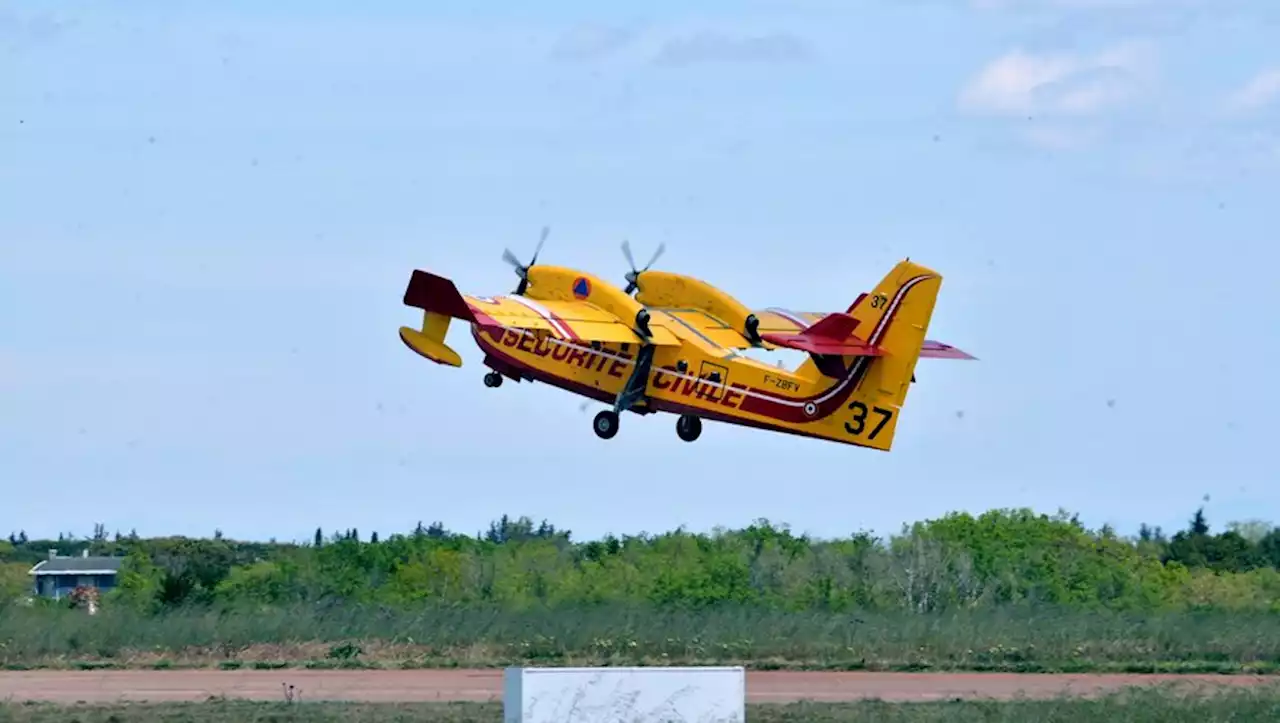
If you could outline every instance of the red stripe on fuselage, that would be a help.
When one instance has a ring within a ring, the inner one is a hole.
[[[511,301],[525,307],[539,316],[551,326],[554,335],[573,341],[580,341],[580,337],[576,333],[563,319],[537,301],[519,295],[506,297]]]
[[[518,371],[523,376],[605,403],[612,404],[616,395],[590,385],[564,378],[551,372],[541,370],[522,361],[505,351],[502,340],[508,330],[504,328],[485,329],[483,334],[478,327],[472,326],[472,334],[481,350],[498,360],[502,365]],[[566,356],[556,358],[570,364],[581,354],[599,356],[608,363],[605,368],[613,376],[620,376],[615,373],[615,367],[621,365],[615,361],[598,354],[588,347],[582,347],[562,342],[556,347],[566,349]],[[528,333],[514,328],[511,332],[517,334]]]
[[[478,324],[484,327],[489,328],[497,327],[501,328],[501,325],[495,319],[481,311],[473,304],[467,303],[468,308],[470,309],[475,317]]]
[[[649,404],[654,411],[676,414],[686,414],[738,426],[776,432],[813,439],[819,439],[871,449],[880,449],[857,442],[854,437],[828,437],[803,430],[763,421],[748,419],[724,412],[714,411],[660,399],[652,399]]]
[[[581,341],[581,337],[576,332],[571,325],[552,311],[548,309],[545,314],[563,330],[571,341]]]

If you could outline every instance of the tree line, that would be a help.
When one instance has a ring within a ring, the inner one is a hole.
[[[696,608],[726,603],[789,611],[906,610],[925,613],[952,609],[1037,604],[1124,611],[1215,609],[1280,612],[1280,529],[1263,523],[1233,524],[1215,534],[1200,510],[1173,536],[1144,525],[1135,537],[1121,537],[1108,527],[1092,531],[1064,511],[1052,516],[1020,509],[952,514],[908,526],[883,540],[862,532],[838,539],[813,539],[762,519],[742,529],[615,536],[580,542],[550,523],[503,516],[482,533],[462,535],[436,523],[380,538],[354,529],[316,533],[308,543],[236,541],[217,532],[210,538],[143,538],[134,533],[109,535],[100,524],[88,538],[30,539],[21,530],[0,541],[0,604],[28,596],[32,585],[28,570],[54,547],[63,555],[117,555],[125,558],[116,589],[103,596],[103,604],[152,613],[188,606],[246,606],[349,603],[407,606],[427,603],[510,607],[633,604]]]

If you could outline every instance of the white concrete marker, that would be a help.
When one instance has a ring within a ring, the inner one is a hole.
[[[539,668],[510,667],[505,669],[503,687],[504,723],[745,723],[745,670],[741,666],[709,667],[629,667]]]

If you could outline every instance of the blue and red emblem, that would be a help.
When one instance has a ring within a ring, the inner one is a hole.
[[[580,300],[584,300],[589,297],[591,288],[589,280],[584,277],[579,277],[573,282],[572,289],[574,297]]]

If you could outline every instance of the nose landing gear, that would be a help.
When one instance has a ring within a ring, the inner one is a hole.
[[[499,387],[503,381],[502,375],[495,371],[490,371],[484,375],[484,383],[486,387],[495,388]]]
[[[692,442],[696,440],[700,435],[702,427],[701,418],[691,415],[681,415],[677,421],[676,430],[678,435],[683,441]]]

